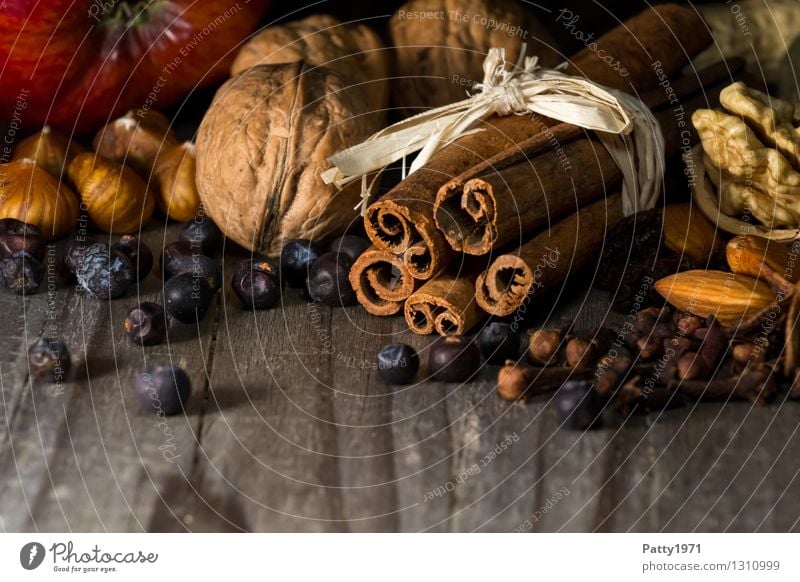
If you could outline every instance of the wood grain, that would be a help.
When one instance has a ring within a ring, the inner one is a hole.
[[[3,395],[0,440],[0,531],[654,531],[797,531],[800,520],[798,471],[793,460],[799,454],[795,403],[779,401],[761,409],[742,404],[705,404],[625,419],[610,414],[604,428],[579,434],[561,428],[548,394],[525,404],[506,403],[494,394],[495,366],[484,366],[476,380],[463,384],[428,381],[425,366],[430,339],[409,333],[400,317],[373,317],[358,306],[339,310],[305,303],[294,290],[286,290],[282,308],[258,312],[242,311],[227,289],[200,327],[173,327],[169,343],[144,349],[130,344],[122,333],[121,321],[137,294],[105,304],[89,300],[63,281],[49,308],[46,293],[24,299],[2,292],[0,303],[7,331],[0,339],[0,377]],[[138,410],[129,384],[134,372],[155,359],[170,359],[189,370],[195,391],[186,414],[168,418],[174,463],[164,459],[165,434],[153,415]],[[609,311],[610,296],[588,290],[596,265],[548,294],[557,307],[527,313],[529,326],[575,319],[581,330],[621,322],[624,315]],[[52,320],[72,350],[77,371],[61,392],[28,380],[25,349]],[[394,340],[414,345],[423,363],[417,384],[390,388],[381,383],[372,364],[378,348]],[[154,249],[176,237],[175,225],[164,230],[154,227],[145,237]],[[140,289],[142,299],[156,299],[160,280],[152,274]],[[225,260],[226,282],[238,256]]]

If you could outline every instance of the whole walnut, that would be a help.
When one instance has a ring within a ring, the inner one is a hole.
[[[323,243],[341,234],[359,216],[354,207],[360,199],[360,184],[354,183],[341,190],[322,181],[321,172],[329,167],[328,157],[343,149],[361,142],[379,129],[376,117],[367,114],[370,110],[363,92],[336,72],[323,67],[310,67],[302,62],[255,66],[233,77],[219,89],[199,128],[196,141],[197,187],[205,211],[230,239],[251,250],[278,255],[283,239],[308,238]]]
[[[553,67],[562,60],[554,49],[553,39],[536,16],[521,3],[513,0],[411,0],[396,11],[389,21],[390,36],[395,47],[395,77],[392,89],[393,105],[407,110],[410,114],[419,113],[422,109],[441,106],[465,99],[469,90],[483,79],[483,62],[490,48],[504,48],[507,60],[513,63],[517,61],[522,43],[527,44],[526,55],[539,57],[539,66]]]
[[[343,23],[330,15],[315,15],[279,26],[270,26],[253,36],[239,51],[231,67],[232,76],[258,64],[277,64],[304,61],[311,66],[323,66],[338,72],[353,83],[361,84],[373,109],[382,110],[388,105],[389,54],[377,34],[368,25]]]

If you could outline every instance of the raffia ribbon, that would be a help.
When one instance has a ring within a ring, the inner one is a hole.
[[[357,207],[365,214],[372,184],[367,183],[367,176],[419,150],[408,173],[421,169],[436,151],[462,136],[480,130],[481,121],[493,115],[538,114],[595,131],[623,174],[623,210],[626,215],[653,207],[659,198],[664,170],[664,139],[659,125],[652,113],[640,100],[626,93],[602,86],[580,77],[566,75],[559,69],[545,69],[537,65],[537,57],[525,57],[525,47],[523,43],[519,61],[511,70],[506,70],[505,49],[491,48],[483,64],[484,81],[474,87],[479,91],[467,99],[416,115],[386,128],[359,144],[339,152],[327,159],[334,165],[321,175],[326,184],[334,183],[340,188],[358,179],[362,179],[362,198]]]

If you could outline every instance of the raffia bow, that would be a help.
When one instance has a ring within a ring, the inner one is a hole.
[[[664,171],[664,141],[660,126],[650,110],[638,99],[626,93],[599,85],[584,78],[567,75],[560,71],[567,63],[554,70],[537,66],[537,57],[525,57],[525,47],[523,43],[519,61],[511,70],[506,69],[505,49],[491,48],[483,64],[484,81],[474,87],[479,91],[467,99],[416,115],[386,128],[359,144],[339,152],[327,159],[334,165],[321,175],[326,184],[334,183],[340,188],[358,179],[362,179],[362,199],[356,207],[365,213],[372,185],[367,183],[367,176],[419,150],[407,173],[412,173],[423,167],[435,152],[458,138],[481,129],[478,124],[492,115],[529,114],[534,113],[595,131],[623,174],[623,212],[628,215],[654,206],[659,197]]]

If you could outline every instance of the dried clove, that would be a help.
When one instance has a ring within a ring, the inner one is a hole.
[[[687,395],[700,400],[717,400],[736,399],[749,401],[756,405],[762,405],[777,391],[774,376],[768,367],[760,367],[751,369],[741,375],[723,378],[715,378],[709,381],[688,380],[670,384],[670,389],[678,390]]]
[[[594,362],[596,358],[597,348],[597,342],[594,340],[588,340],[578,337],[573,337],[567,343],[565,351],[567,365],[574,368],[591,366]]]
[[[595,388],[600,395],[608,397],[612,396],[623,379],[633,364],[633,357],[626,351],[619,351],[615,350],[603,356],[598,362],[595,372]]]
[[[693,336],[697,330],[704,326],[704,321],[699,317],[690,313],[681,311],[676,311],[674,321],[677,331],[684,336]]]
[[[748,365],[764,364],[766,352],[769,343],[765,341],[762,346],[751,342],[738,343],[732,346],[731,352],[735,371],[740,372],[744,370]]]
[[[707,327],[696,331],[695,336],[702,332],[702,344],[697,352],[686,351],[679,359],[677,365],[678,375],[681,380],[693,380],[710,377],[722,358],[728,346],[728,340],[722,327],[716,319],[710,317],[707,321]]]
[[[497,387],[498,393],[502,398],[513,401],[522,400],[557,389],[565,382],[569,380],[586,380],[591,378],[593,370],[586,368],[573,368],[560,366],[556,367],[536,368],[518,364],[509,359],[504,366],[498,371]]]
[[[685,397],[680,393],[661,387],[641,387],[638,376],[623,384],[618,393],[618,406],[623,417],[635,412],[640,412],[644,413],[664,410],[685,405]]]
[[[547,366],[556,364],[558,360],[558,355],[562,342],[562,334],[560,330],[554,329],[547,329],[532,332],[529,338],[529,343],[528,352],[531,359],[536,363]]]
[[[662,375],[660,379],[662,384],[678,378],[678,361],[689,351],[694,349],[696,344],[692,339],[682,336],[673,336],[675,337],[663,340],[664,354],[665,354]]]

